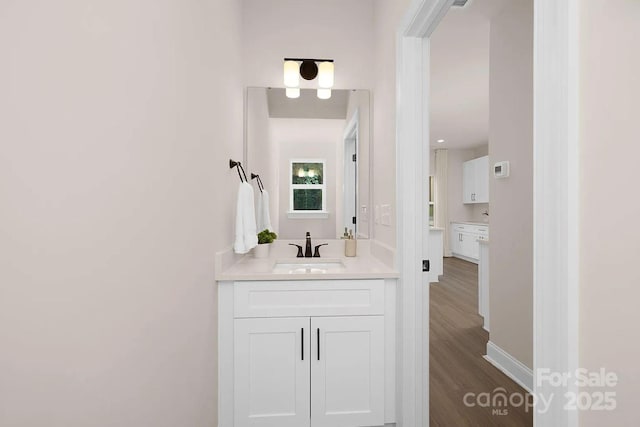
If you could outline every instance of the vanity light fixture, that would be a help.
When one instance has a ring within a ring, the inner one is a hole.
[[[300,80],[299,75],[300,64],[296,61],[292,60],[285,60],[284,65],[284,83],[285,87],[290,88],[298,88]]]
[[[441,139],[437,140],[437,143],[443,143],[446,141],[444,139]]]
[[[312,80],[318,77],[318,87],[317,96],[321,99],[329,99],[331,96],[331,89],[334,84],[334,64],[332,59],[289,58],[284,58],[284,82],[286,89],[286,94],[288,98],[296,98],[300,96],[300,77],[306,80]]]

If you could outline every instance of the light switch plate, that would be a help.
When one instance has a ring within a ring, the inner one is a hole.
[[[386,226],[390,226],[391,224],[391,206],[387,204],[381,206],[381,224]]]

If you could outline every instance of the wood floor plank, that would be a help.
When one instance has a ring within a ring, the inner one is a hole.
[[[523,389],[482,357],[486,352],[486,344],[490,336],[482,327],[482,318],[478,313],[478,278],[477,265],[455,258],[444,258],[444,274],[439,283],[430,284],[430,422],[432,427],[497,426],[518,426],[527,427],[533,425],[533,410],[526,411],[525,406],[509,406],[498,408],[507,411],[501,415],[492,413],[492,407],[470,406],[464,404],[464,396],[468,393],[490,393],[499,388],[503,388],[509,397],[513,392],[531,398]]]

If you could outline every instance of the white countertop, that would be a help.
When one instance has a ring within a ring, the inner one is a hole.
[[[451,221],[451,224],[464,224],[480,226],[486,226],[488,227],[490,225],[487,221],[486,223],[480,222],[462,221]]]
[[[216,281],[223,281],[306,280],[360,279],[383,279],[399,277],[399,273],[371,255],[368,250],[368,244],[358,240],[358,255],[354,257],[343,257],[343,248],[344,242],[330,242],[330,248],[324,247],[326,254],[322,254],[321,258],[296,258],[294,248],[287,248],[282,246],[282,241],[276,248],[272,247],[270,258],[255,258],[251,253],[238,257],[237,261],[230,263],[225,269],[221,262],[216,270]],[[273,269],[276,263],[287,263],[322,262],[323,260],[330,261],[341,261],[344,267],[328,269],[325,273],[274,273]]]

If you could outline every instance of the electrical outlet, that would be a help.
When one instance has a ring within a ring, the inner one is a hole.
[[[363,222],[368,222],[368,209],[366,205],[362,205],[361,208],[361,217]]]
[[[379,205],[375,205],[374,208],[374,220],[375,224],[380,224],[380,207]]]

